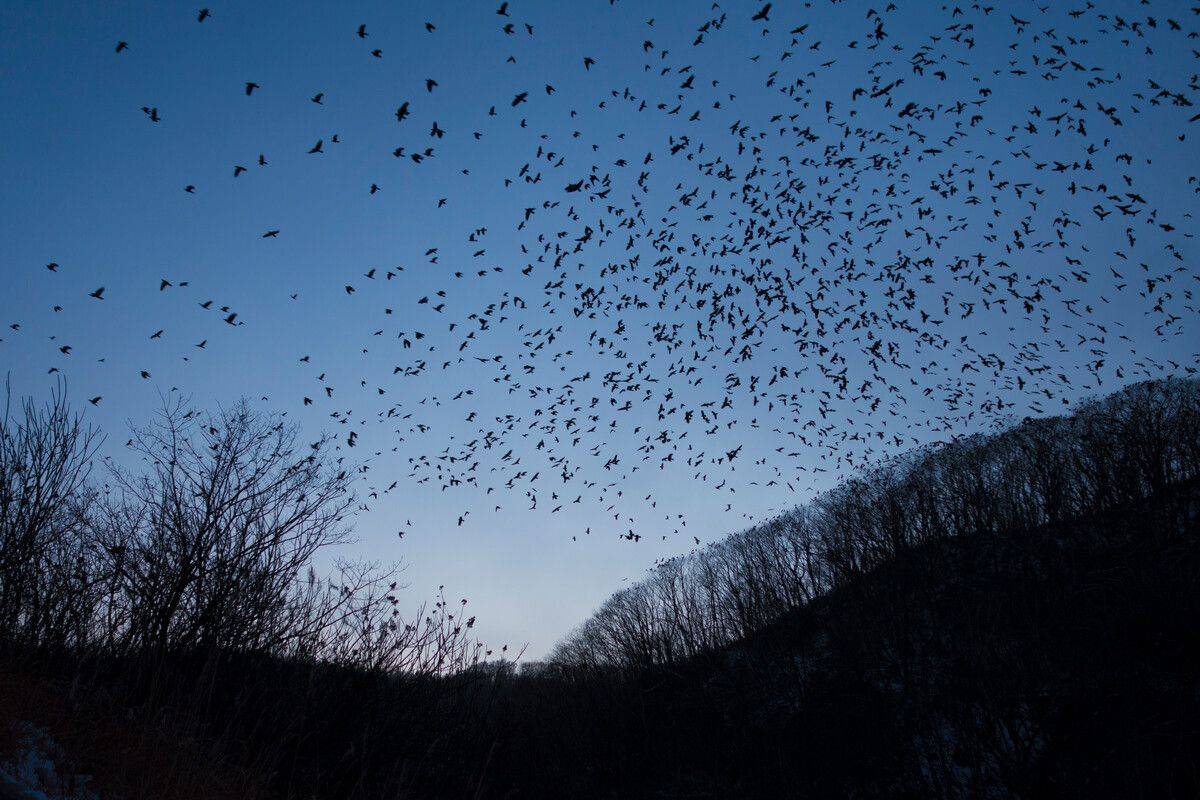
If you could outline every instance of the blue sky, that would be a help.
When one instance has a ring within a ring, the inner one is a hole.
[[[89,412],[117,459],[128,423],[140,423],[173,388],[209,408],[246,396],[293,419],[308,435],[357,429],[372,468],[362,489],[400,484],[355,520],[359,543],[346,554],[407,563],[405,578],[414,602],[438,589],[470,598],[485,639],[529,646],[536,657],[609,594],[652,564],[808,498],[846,472],[782,431],[801,427],[748,403],[675,443],[706,453],[700,469],[638,461],[647,432],[659,430],[658,395],[619,414],[601,404],[602,424],[619,423],[576,446],[535,429],[548,400],[508,391],[494,362],[452,363],[475,314],[516,294],[527,304],[480,334],[463,355],[501,356],[518,372],[532,330],[564,326],[528,381],[560,388],[576,375],[579,400],[610,395],[593,385],[616,363],[644,360],[682,402],[720,400],[725,377],[765,376],[763,364],[805,365],[790,336],[775,331],[751,363],[717,356],[696,364],[707,381],[699,387],[660,371],[667,358],[644,340],[621,356],[596,351],[590,333],[614,333],[618,319],[575,317],[546,285],[554,277],[545,263],[523,276],[539,233],[580,232],[569,208],[594,221],[604,202],[562,192],[592,168],[614,175],[613,204],[631,195],[645,153],[655,153],[645,216],[683,218],[678,237],[722,225],[736,203],[715,197],[710,222],[680,215],[675,200],[693,186],[706,193],[719,184],[697,175],[696,165],[714,152],[743,167],[727,129],[736,121],[771,131],[775,114],[795,114],[828,142],[837,141],[820,108],[825,97],[858,112],[849,125],[894,125],[896,110],[848,101],[872,62],[891,58],[908,97],[947,105],[994,84],[986,109],[991,136],[976,135],[956,152],[904,164],[907,184],[927,194],[943,228],[957,215],[969,222],[940,253],[891,233],[886,245],[920,258],[982,253],[1032,277],[1065,273],[1058,250],[1006,254],[987,237],[989,220],[1007,237],[1025,208],[1011,196],[998,199],[999,217],[931,190],[953,168],[990,164],[1047,189],[1034,219],[1048,231],[1061,210],[1075,218],[1068,249],[1095,277],[1071,290],[1094,310],[1077,319],[1057,305],[1053,332],[1034,331],[1021,315],[948,319],[939,333],[985,352],[1014,354],[1028,340],[1064,342],[1046,361],[1067,379],[1055,382],[1056,405],[1140,377],[1132,365],[1143,356],[1195,366],[1195,322],[1182,314],[1165,335],[1132,289],[1114,301],[1106,267],[1166,269],[1165,240],[1182,249],[1184,270],[1167,307],[1187,309],[1196,273],[1184,227],[1197,204],[1187,177],[1197,164],[1184,109],[1131,110],[1148,78],[1178,89],[1196,69],[1185,40],[1156,29],[1128,48],[1097,32],[1089,53],[1120,81],[1099,90],[1120,108],[1126,124],[1093,131],[1089,139],[1107,139],[1094,179],[1119,183],[1124,172],[1178,230],[1170,237],[1150,226],[1123,258],[1124,226],[1098,222],[1064,179],[1032,168],[1030,162],[1079,159],[1082,139],[1037,133],[1035,158],[1014,160],[1005,130],[1029,122],[1031,108],[1057,109],[1084,77],[1046,82],[1004,73],[1009,61],[1039,47],[998,14],[977,23],[969,70],[946,60],[950,80],[911,74],[909,57],[954,19],[945,8],[912,4],[889,17],[887,48],[865,51],[866,3],[778,5],[766,35],[748,19],[760,4],[586,2],[515,2],[504,19],[491,3],[221,3],[201,25],[194,8],[172,3],[7,3],[0,10],[0,172],[0,232],[7,289],[0,297],[0,360],[17,394],[44,394],[58,366],[76,401],[104,396]],[[947,377],[893,372],[902,416],[863,415],[847,400],[829,422],[851,433],[872,425],[903,437],[901,448],[945,435],[921,424],[940,415],[964,432],[989,424],[946,400]],[[483,487],[442,487],[409,460],[452,452],[478,436],[487,418],[510,412],[522,422],[480,465]],[[552,475],[554,454],[581,465],[577,479],[556,485],[507,487],[495,456],[507,449]],[[1073,338],[1087,321],[1129,336],[1112,344],[1103,387],[1089,381],[1087,350]],[[658,321],[693,326],[707,311],[631,309],[620,321],[640,334]],[[1068,35],[1067,9],[1017,3],[1010,12]],[[620,256],[611,245],[567,262],[584,285]],[[1014,418],[1036,411],[1003,375],[978,392],[1004,398]],[[700,120],[658,112],[691,73],[699,90],[682,101]],[[1186,4],[1124,5],[1128,18],[1190,16]],[[709,148],[688,163],[666,152],[681,133]],[[852,209],[861,210],[889,180],[862,176]],[[952,374],[963,352],[921,353],[910,354]],[[778,87],[804,76],[813,104],[785,100]],[[780,155],[802,157],[781,137],[760,142],[773,170]],[[957,286],[939,277],[921,301],[940,312],[940,293]],[[198,306],[209,299],[238,313],[239,328]],[[729,20],[693,47],[700,25],[725,10]],[[420,164],[390,155],[397,146],[436,153]],[[803,43],[781,62],[791,28],[806,24]],[[884,310],[876,284],[863,280],[863,304]],[[504,186],[527,162],[542,181]],[[431,367],[412,379],[392,374],[423,357]],[[737,463],[713,463],[712,455],[744,446]],[[807,254],[815,266],[827,242],[815,233]],[[1111,154],[1136,152],[1136,162],[1118,169]],[[413,116],[398,124],[393,111],[406,100]],[[378,422],[389,406],[412,418]],[[652,98],[647,112],[620,95]],[[516,230],[524,209],[533,207],[532,225]],[[152,124],[141,107],[157,107],[162,122]],[[622,468],[603,468],[612,453],[622,454]],[[539,146],[565,163],[536,159]],[[509,101],[524,90],[530,99],[517,109]],[[657,254],[639,241],[644,265]],[[102,303],[86,295],[106,286]]]

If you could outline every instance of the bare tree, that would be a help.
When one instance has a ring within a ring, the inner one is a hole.
[[[89,579],[89,562],[92,557],[83,535],[87,523],[88,483],[92,458],[99,443],[99,435],[70,410],[64,383],[60,381],[41,407],[28,398],[15,409],[7,386],[4,412],[0,419],[0,635],[11,644],[30,646],[64,646],[84,640],[89,622],[93,586]]]
[[[325,452],[330,440],[324,438],[307,446],[298,444],[296,430],[278,418],[254,412],[246,402],[213,415],[201,415],[177,401],[166,403],[151,426],[134,431],[128,447],[147,465],[144,473],[114,466],[112,472],[118,490],[105,506],[105,522],[98,531],[115,580],[110,617],[120,622],[122,644],[133,649],[184,649],[198,647],[281,649],[312,633],[311,624],[337,618],[308,612],[304,626],[296,604],[304,595],[299,582],[320,550],[348,541],[345,522],[354,505],[353,469],[331,462]]]

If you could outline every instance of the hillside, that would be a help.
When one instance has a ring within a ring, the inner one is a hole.
[[[643,583],[620,592],[560,648],[558,678],[543,677],[537,693],[551,696],[545,717],[576,715],[552,735],[563,782],[584,775],[573,791],[589,796],[750,797],[1189,797],[1199,789],[1194,757],[1200,745],[1200,640],[1193,622],[1200,611],[1200,482],[1196,475],[1196,384],[1141,384],[1084,406],[1068,417],[1024,423],[1004,433],[933,449],[842,487],[799,511],[655,572]],[[806,553],[805,571],[783,569],[788,552]],[[688,648],[693,641],[719,641],[740,626],[743,630],[717,646]],[[807,597],[787,581],[806,581]],[[707,610],[717,606],[731,613],[723,619]],[[522,740],[511,755],[535,746]]]
[[[1200,638],[1193,623],[1200,611],[1200,540],[1196,535],[1200,488],[1194,481],[1103,516],[980,540],[962,540],[915,550],[717,652],[646,670],[574,672],[517,682],[509,705],[498,716],[497,734],[512,748],[500,761],[517,796],[550,796],[558,784],[583,797],[1191,797],[1198,788],[1194,754],[1200,751]],[[519,753],[554,752],[525,772]]]

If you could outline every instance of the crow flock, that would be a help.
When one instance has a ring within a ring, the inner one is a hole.
[[[434,202],[445,224],[406,231],[421,258],[401,265],[364,264],[327,280],[328,302],[351,302],[363,341],[339,363],[321,363],[297,342],[292,396],[270,398],[277,407],[323,413],[344,463],[362,472],[364,508],[392,493],[460,492],[456,524],[511,504],[554,515],[578,503],[593,522],[566,535],[599,533],[639,542],[650,518],[693,543],[686,506],[662,507],[644,479],[659,471],[692,492],[717,493],[716,507],[736,516],[737,492],[753,484],[801,501],[818,473],[845,474],[913,447],[1024,416],[1057,414],[1081,395],[1152,376],[1197,374],[1199,271],[1192,246],[1200,157],[1200,6],[1176,2],[917,3],[836,1],[676,3],[655,19],[633,0],[580,0],[602,8],[614,32],[601,43],[554,41],[556,22],[572,5],[513,2],[447,8],[411,20],[412,36],[447,37],[468,24],[496,38],[508,56],[473,68],[500,72],[537,59],[539,46],[571,50],[572,75],[548,73],[504,95],[448,95],[446,77],[405,66],[389,107],[340,110],[385,130],[395,145],[375,153],[360,201],[373,204],[413,182],[449,187]],[[215,315],[208,338],[172,343],[169,327],[126,331],[193,361],[218,337],[269,336],[240,305],[238,285],[214,286],[194,275],[156,279],[161,297],[190,291],[189,312]],[[358,48],[365,71],[403,60],[405,50],[366,18],[328,32],[331,47]],[[231,161],[225,175],[198,174],[163,203],[186,202],[226,180],[234,192],[279,156],[265,140],[256,160]],[[311,165],[344,158],[343,138],[323,116],[292,158]],[[494,248],[489,227],[462,215],[462,192],[487,193],[508,219],[512,235]],[[130,110],[129,122],[172,137],[173,111],[189,97],[160,97]],[[122,304],[111,283],[62,290],[62,303]],[[286,87],[302,107],[324,115],[340,87]],[[230,95],[250,105],[285,88],[248,74]],[[288,226],[264,217],[254,237],[230,247],[265,248],[287,239]],[[141,42],[135,36],[99,43],[115,59],[136,60]],[[48,252],[36,280],[62,281],[74,266]],[[217,6],[187,12],[217,40],[225,16]],[[65,373],[77,356],[61,337],[49,373]],[[477,129],[451,124],[446,104],[469,104]],[[150,364],[126,364],[121,374],[154,385]],[[484,185],[477,164],[503,164],[503,181]],[[13,319],[0,347],[21,347],[22,323]],[[303,312],[296,289],[282,286],[278,302]],[[333,383],[370,350],[352,384]],[[92,405],[104,403],[104,387],[84,388]],[[446,158],[448,142],[477,161]]]

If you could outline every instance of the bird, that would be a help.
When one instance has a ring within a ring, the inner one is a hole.
[[[258,84],[253,82],[245,82],[245,93],[247,97],[251,96],[254,90],[260,88]]]
[[[102,286],[89,293],[89,297],[99,300],[104,300],[105,287]]]

